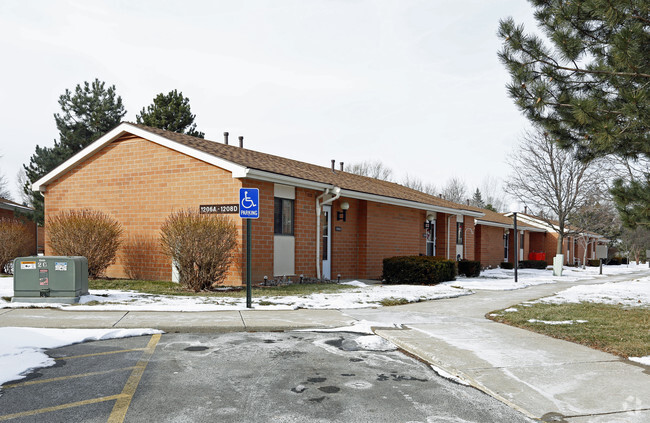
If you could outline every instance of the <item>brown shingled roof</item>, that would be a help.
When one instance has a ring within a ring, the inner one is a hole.
[[[151,133],[158,135],[170,140],[247,168],[255,169],[272,173],[340,187],[347,190],[377,195],[460,210],[483,212],[482,209],[458,204],[394,183],[376,179],[338,170],[333,172],[331,168],[311,164],[235,146],[207,140],[138,124],[129,123],[129,124]]]

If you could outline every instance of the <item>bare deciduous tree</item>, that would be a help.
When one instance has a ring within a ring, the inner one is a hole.
[[[409,188],[431,195],[436,195],[436,186],[431,183],[425,182],[421,179],[415,176],[410,175],[407,173],[403,180],[402,185]]]
[[[3,198],[11,200],[11,195],[9,190],[8,187],[8,182],[5,176],[1,173],[0,174],[0,197]],[[3,157],[1,156],[0,156],[1,159]]]
[[[28,180],[25,169],[21,168],[17,174],[16,187],[19,193],[19,197],[18,201],[27,206],[31,206],[31,197],[24,191],[24,187],[28,185]]]
[[[350,164],[345,166],[345,171],[356,174],[382,180],[391,181],[393,180],[393,171],[379,160],[374,161],[366,161]]]
[[[587,163],[578,161],[572,151],[560,149],[547,133],[540,130],[534,132],[527,132],[523,137],[516,152],[507,159],[512,172],[504,190],[529,207],[539,211],[539,217],[552,227],[559,234],[556,254],[562,254],[563,239],[570,233],[567,223],[571,214],[588,203],[589,199],[595,196],[601,181],[597,166],[592,162]]]
[[[645,250],[650,249],[650,229],[642,226],[638,226],[634,229],[624,228],[621,237],[619,246],[622,252],[629,257],[631,255],[638,264]],[[647,256],[646,259],[650,259]]]
[[[442,195],[444,199],[457,203],[465,203],[468,197],[468,190],[467,186],[463,180],[456,176],[452,176],[442,188]]]
[[[587,200],[584,205],[571,214],[569,219],[573,235],[583,249],[582,263],[584,269],[586,261],[589,243],[596,235],[603,235],[609,239],[616,238],[620,235],[621,222],[611,201],[604,200],[594,197]]]
[[[506,207],[505,196],[501,188],[499,180],[497,178],[488,175],[487,177],[483,178],[480,190],[486,205],[486,207],[491,205],[495,212],[504,212]]]

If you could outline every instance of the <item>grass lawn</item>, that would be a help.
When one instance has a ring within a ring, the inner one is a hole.
[[[495,321],[526,329],[549,336],[581,344],[610,353],[625,357],[640,357],[650,355],[650,308],[624,308],[620,306],[595,303],[565,304],[550,304],[536,303],[535,304],[513,306],[518,310],[507,312],[501,310],[490,312],[486,317]],[[550,324],[539,322],[530,322],[530,320],[553,321],[573,321],[573,324]],[[585,320],[585,323],[578,323],[577,320]]]
[[[177,283],[160,281],[128,280],[106,280],[100,279],[98,280],[89,280],[89,289],[103,290],[107,289],[126,290],[158,295],[204,296],[219,297],[233,297],[242,298],[246,297],[246,288],[239,290],[215,291],[201,291],[197,293],[185,289]],[[255,297],[270,296],[299,296],[317,293],[334,293],[356,288],[356,287],[348,285],[330,284],[294,284],[290,285],[273,287],[254,287],[251,294]]]

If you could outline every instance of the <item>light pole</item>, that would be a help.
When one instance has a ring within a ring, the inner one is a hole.
[[[513,212],[514,226],[514,258],[515,256],[514,264],[514,280],[516,284],[518,281],[518,260],[519,262],[518,254],[519,256],[518,239],[519,237],[517,229],[517,212]]]

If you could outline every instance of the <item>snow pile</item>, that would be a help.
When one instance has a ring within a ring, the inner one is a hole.
[[[155,334],[163,331],[151,329],[61,329],[2,327],[0,331],[0,337],[2,344],[0,351],[0,386],[6,382],[24,378],[26,373],[32,369],[51,366],[55,364],[55,360],[45,354],[44,350],[83,342]]]
[[[618,282],[614,282],[592,285],[578,285],[565,290],[553,296],[537,300],[539,302],[554,304],[589,302],[619,305],[630,307],[650,307],[650,277],[644,277],[632,281]]]

